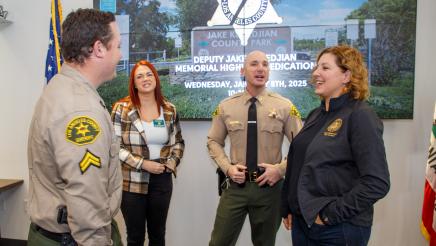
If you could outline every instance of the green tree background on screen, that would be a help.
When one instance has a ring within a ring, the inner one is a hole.
[[[413,118],[413,99],[415,56],[416,26],[416,10],[417,4],[416,0],[373,0],[365,3],[359,8],[351,12],[347,19],[376,19],[377,23],[376,28],[376,39],[372,42],[371,77],[371,94],[369,102],[378,114],[384,118]],[[358,44],[359,48],[363,50],[368,50],[368,43],[364,36],[364,31],[360,30],[360,38]],[[363,30],[363,24],[359,26]]]
[[[401,72],[413,72],[414,68],[415,60],[416,14],[416,0],[373,0],[365,3],[358,9],[354,10],[348,17],[348,19],[377,19],[377,38],[374,40],[372,50],[373,53],[372,66],[373,85],[390,85],[404,74]],[[363,35],[365,31],[361,30],[361,41],[365,40]],[[367,46],[367,42],[361,42],[360,45]],[[360,26],[363,30],[363,25]]]

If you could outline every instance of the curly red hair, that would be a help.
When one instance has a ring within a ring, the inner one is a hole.
[[[346,84],[346,89],[354,99],[360,100],[364,100],[368,98],[370,93],[369,91],[368,78],[368,73],[363,58],[361,54],[358,50],[353,47],[345,45],[341,45],[337,46],[329,47],[320,52],[317,58],[317,63],[323,54],[333,54],[336,58],[336,63],[344,72],[348,70],[351,73],[350,82]]]

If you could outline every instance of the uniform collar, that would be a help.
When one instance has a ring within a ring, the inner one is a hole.
[[[60,73],[70,78],[71,78],[78,83],[82,83],[91,90],[100,101],[100,103],[105,109],[106,107],[103,100],[102,99],[96,89],[91,83],[88,79],[87,79],[77,70],[70,66],[66,63],[64,63],[61,68]]]
[[[351,99],[350,94],[348,93],[347,93],[335,98],[331,98],[329,104],[329,111],[335,111],[341,108],[345,103]],[[321,107],[324,113],[326,111],[325,108],[325,100],[322,100],[321,103]]]
[[[85,84],[89,87],[93,89],[93,91],[97,92],[96,88],[92,85],[90,81],[83,76],[79,71],[75,69],[71,66],[66,63],[64,63],[61,68],[61,69],[60,73],[67,76],[72,78],[76,81],[79,81]]]
[[[261,104],[263,104],[265,97],[269,95],[269,93],[266,88],[261,92],[261,93],[256,96],[257,101]],[[252,99],[251,93],[250,95],[246,89],[245,89],[242,97],[243,97],[244,104],[249,104],[250,102],[251,97]]]

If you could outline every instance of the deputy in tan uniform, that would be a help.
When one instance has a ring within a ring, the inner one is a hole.
[[[113,14],[90,9],[80,9],[69,14],[63,24],[62,43],[62,53],[66,62],[59,73],[49,83],[44,90],[36,106],[30,129],[28,141],[28,156],[30,180],[30,187],[27,207],[31,222],[28,240],[28,245],[48,246],[53,245],[121,245],[118,229],[111,223],[120,206],[122,178],[118,156],[119,148],[108,112],[96,89],[102,83],[111,79],[116,75],[115,68],[121,57],[120,46],[120,34]]]
[[[211,127],[209,131],[207,144],[210,156],[227,176],[230,181],[228,187],[223,192],[218,207],[214,227],[209,245],[220,246],[235,245],[248,212],[251,226],[252,240],[254,245],[274,245],[277,231],[280,225],[280,195],[282,180],[286,170],[286,161],[282,159],[282,146],[284,135],[291,141],[301,128],[302,125],[299,112],[289,100],[276,93],[270,92],[265,89],[269,74],[269,65],[266,55],[260,51],[253,51],[247,55],[241,74],[245,77],[247,84],[245,91],[223,100],[219,105],[214,113]],[[225,140],[228,135],[230,139],[230,159],[224,151]],[[254,107],[254,112],[250,117],[250,112]]]

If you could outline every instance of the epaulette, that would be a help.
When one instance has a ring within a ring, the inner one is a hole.
[[[288,99],[284,97],[277,93],[271,92],[269,92],[268,95],[275,98],[279,99],[287,103],[290,107],[290,111],[289,113],[290,115],[298,118],[301,119],[301,115],[300,113],[294,104]]]
[[[233,99],[241,97],[244,93],[242,92],[238,93],[237,93],[231,96],[224,99],[220,102],[220,105]],[[220,114],[219,106],[220,108],[219,104],[212,113],[212,118]]]
[[[237,93],[224,99],[223,99],[221,103],[237,98],[241,97],[244,93],[245,92],[240,92],[238,93]]]
[[[292,105],[292,102],[288,99],[277,93],[273,92],[268,92],[268,96],[270,96],[281,100],[286,102],[287,103]]]

